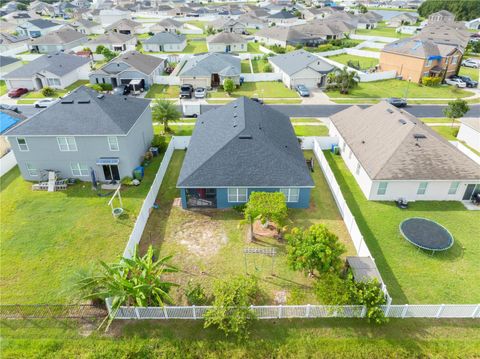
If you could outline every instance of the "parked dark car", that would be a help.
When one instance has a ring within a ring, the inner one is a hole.
[[[305,85],[301,84],[300,84],[295,87],[298,94],[302,97],[309,97],[310,95],[310,93],[308,89]]]
[[[17,89],[13,89],[8,92],[8,97],[13,98],[17,98],[23,95],[24,94],[28,93],[28,89],[26,88],[15,88]]]
[[[180,99],[190,99],[192,98],[192,94],[194,90],[192,85],[188,84],[185,84],[181,86],[180,91]]]
[[[250,99],[261,104],[264,104],[264,101],[261,99],[254,97],[253,97]]]
[[[471,88],[475,88],[478,86],[478,82],[471,79],[470,77],[466,76],[452,76],[460,79],[464,82],[466,83],[466,87]]]
[[[114,87],[113,94],[115,95],[120,95],[118,96],[127,95],[130,93],[130,89],[129,86],[125,85],[121,85],[115,88]]]
[[[387,101],[390,104],[396,107],[405,107],[407,106],[407,102],[406,99],[398,98],[388,98]]]
[[[20,112],[17,106],[15,105],[4,104],[0,104],[0,110],[6,110],[13,111],[19,113],[21,113]]]

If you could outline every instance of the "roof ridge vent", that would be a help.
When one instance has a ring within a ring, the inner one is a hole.
[[[106,96],[104,94],[100,94],[98,95],[97,96],[98,99],[102,99]]]
[[[390,112],[388,113],[393,114],[394,113],[392,109],[388,108],[387,107],[387,112]]]
[[[406,120],[402,119],[397,120],[403,125],[405,125],[407,123]]]
[[[423,139],[427,138],[426,135],[420,133],[416,133],[412,135],[414,136],[413,137],[418,141],[419,139]]]
[[[72,104],[75,102],[72,100],[62,100],[61,103],[64,104]]]
[[[84,100],[78,100],[77,103],[80,104],[89,104],[90,102],[90,100],[88,99]]]
[[[241,139],[252,139],[252,135],[250,134],[242,134],[244,135],[239,135],[238,138]]]

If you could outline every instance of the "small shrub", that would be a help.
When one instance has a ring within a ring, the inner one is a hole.
[[[329,51],[333,49],[333,46],[330,44],[322,44],[317,47],[318,51],[321,52]]]
[[[204,289],[200,283],[193,284],[190,280],[185,289],[185,295],[190,306],[191,305],[206,305],[209,303],[209,299]]]
[[[121,184],[124,185],[128,186],[132,185],[133,178],[128,176],[125,177],[121,179]]]
[[[243,214],[245,210],[246,206],[246,203],[238,205],[236,205],[231,208],[238,213]]]
[[[101,45],[98,45],[95,51],[96,54],[102,54],[105,49],[105,46]]]
[[[352,303],[351,292],[351,288],[352,281],[343,279],[338,274],[334,273],[327,273],[315,282],[314,288],[315,294],[320,303],[328,305],[348,305]]]
[[[98,84],[94,84],[90,87],[94,90],[98,92],[101,92],[102,91],[102,87]]]
[[[160,153],[164,152],[166,150],[167,146],[165,136],[163,136],[156,134],[153,139],[152,142],[152,146],[158,148]]]
[[[299,288],[293,288],[290,292],[290,294],[288,298],[288,304],[291,305],[300,305],[305,303],[305,291]]]
[[[430,86],[428,87],[438,86],[441,84],[442,78],[440,77],[422,77],[421,81],[424,86]]]
[[[226,93],[230,95],[234,90],[235,88],[235,84],[233,80],[229,78],[228,78],[223,81],[223,88]]]
[[[268,63],[264,66],[263,71],[267,73],[271,73],[273,71],[272,67],[270,63]]]
[[[113,89],[113,88],[112,84],[102,84],[104,83],[100,84],[99,85],[103,92],[104,91],[112,91]]]
[[[44,97],[52,97],[56,95],[56,90],[50,87],[44,87],[41,92]]]

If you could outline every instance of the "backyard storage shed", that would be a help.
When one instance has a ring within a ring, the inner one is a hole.
[[[289,118],[276,110],[244,97],[223,106],[207,112],[198,117],[178,179],[177,187],[181,189],[182,204],[183,208],[200,207],[226,208],[242,204],[248,201],[249,194],[256,191],[269,192],[284,192],[288,207],[297,208],[309,208],[310,192],[314,185],[298,140],[295,134]]]

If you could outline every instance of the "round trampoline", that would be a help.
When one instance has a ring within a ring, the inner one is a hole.
[[[422,249],[429,250],[433,252],[446,250],[453,246],[454,240],[450,232],[443,226],[431,220],[423,218],[415,218],[417,217],[404,220],[400,225],[400,231],[405,239],[414,245]]]

